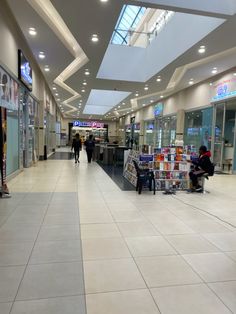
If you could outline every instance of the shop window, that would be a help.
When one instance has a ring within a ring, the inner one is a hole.
[[[197,148],[201,146],[201,145],[205,145],[209,150],[211,147],[212,125],[213,109],[211,108],[207,108],[207,109],[192,111],[194,112],[189,112],[185,113],[185,118],[184,139],[184,143],[187,145],[193,145],[197,147]]]

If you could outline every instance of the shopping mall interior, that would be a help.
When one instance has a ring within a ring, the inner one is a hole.
[[[236,313],[236,63],[236,0],[191,1],[183,0],[1,0],[0,11],[0,279],[0,314],[223,314]],[[204,168],[201,158],[207,158],[214,172]],[[191,176],[194,172],[198,176],[196,186]],[[199,147],[205,147],[205,153],[199,157]]]

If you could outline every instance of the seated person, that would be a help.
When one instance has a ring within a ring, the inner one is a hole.
[[[214,172],[214,166],[211,161],[210,159],[211,155],[210,151],[208,151],[206,146],[201,146],[199,149],[199,157],[197,161],[191,161],[194,166],[194,168],[190,171],[189,176],[192,183],[192,187],[194,191],[200,192],[202,191],[202,187],[198,184],[198,178],[202,176],[204,173],[208,173],[210,177],[211,176],[212,176]]]

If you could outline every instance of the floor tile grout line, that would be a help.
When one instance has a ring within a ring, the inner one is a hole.
[[[158,311],[161,313],[160,309],[153,296],[151,293],[151,292],[145,279],[134,257],[133,256],[131,251],[126,241],[125,242],[125,238],[122,233],[117,222],[115,222],[116,224],[116,226],[120,232],[122,238],[126,247],[128,250],[135,265],[145,285],[153,301],[156,306]],[[106,203],[106,200],[105,201]]]
[[[22,276],[17,289],[14,299],[13,299],[9,314],[11,314],[13,309],[14,304],[16,301],[17,296],[19,291],[25,275],[27,269],[29,265],[29,262],[30,260],[34,249],[40,232],[46,216],[50,202],[51,202],[53,195],[54,192],[50,192],[51,196],[50,195],[50,200],[47,205],[46,211],[45,211],[43,219],[41,224],[40,225],[39,229],[37,234],[32,248],[26,265],[25,266]]]
[[[77,174],[76,176],[76,188],[77,190],[76,195],[77,193],[78,214],[79,232],[80,236],[79,241],[80,241],[81,259],[82,274],[83,278],[83,282],[84,298],[85,310],[85,314],[87,313],[87,308],[86,291],[85,280],[84,263],[83,250],[83,246],[81,232],[80,214],[80,206],[79,193],[78,176]]]
[[[224,223],[234,228],[235,228],[235,232],[236,230],[236,226],[222,219],[218,216],[211,213],[206,210],[200,208],[192,205],[192,204],[187,203],[180,199],[175,196],[172,195],[172,197],[176,199],[180,202],[191,207],[195,210],[201,211],[206,214],[211,216],[212,217],[217,218],[215,219],[219,220]]]

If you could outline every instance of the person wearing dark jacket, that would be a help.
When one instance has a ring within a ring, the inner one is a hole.
[[[192,186],[195,191],[199,192],[203,189],[202,188],[198,183],[198,178],[202,176],[204,173],[208,173],[210,177],[211,176],[212,176],[214,172],[214,167],[210,159],[211,155],[211,152],[207,150],[207,147],[205,146],[201,146],[199,149],[199,157],[197,161],[192,161],[193,166],[194,164],[194,169],[190,171],[189,176],[192,182]]]
[[[82,146],[80,136],[78,133],[75,136],[75,137],[72,142],[72,145],[71,150],[75,149],[74,150],[75,163],[80,162],[79,159],[80,153]]]
[[[93,135],[91,135],[93,134],[89,135],[89,138],[84,142],[85,148],[86,146],[86,151],[87,155],[88,163],[91,163],[91,161],[95,145],[95,143],[93,139]]]

